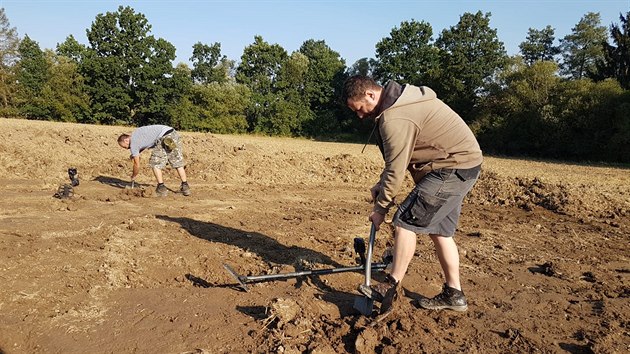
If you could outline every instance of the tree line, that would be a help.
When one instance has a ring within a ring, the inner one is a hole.
[[[464,13],[457,24],[443,30],[435,37],[430,23],[416,20],[404,21],[376,44],[374,58],[363,58],[350,65],[323,40],[307,39],[296,52],[289,53],[281,45],[268,43],[259,35],[246,46],[238,62],[221,54],[221,43],[195,43],[190,61],[192,66],[181,63],[174,66],[176,48],[165,39],[153,37],[147,18],[132,8],[120,6],[116,11],[99,14],[86,31],[88,44],[83,46],[71,34],[54,49],[43,49],[27,35],[20,39],[4,11],[0,8],[0,116],[84,123],[129,125],[166,124],[182,130],[222,133],[251,133],[285,136],[301,136],[343,140],[363,139],[370,127],[356,118],[339,99],[341,86],[347,77],[357,74],[370,75],[383,85],[388,81],[432,87],[444,101],[456,110],[472,128],[486,152],[588,161],[630,162],[630,12],[619,16],[619,22],[603,27],[599,13],[586,13],[567,36],[556,40],[553,27],[530,28],[517,56],[508,56],[495,30],[490,25],[491,13]]]

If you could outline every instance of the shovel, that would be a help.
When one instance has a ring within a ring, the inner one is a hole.
[[[376,229],[372,223],[368,245],[367,254],[365,264],[365,282],[361,286],[367,289],[371,288],[370,287],[371,273],[371,260],[373,251],[373,247],[375,239]],[[359,311],[362,315],[368,316],[372,314],[373,310],[374,300],[367,296],[363,296],[355,298],[353,308]]]

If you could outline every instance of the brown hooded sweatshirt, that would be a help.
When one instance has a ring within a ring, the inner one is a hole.
[[[438,98],[433,90],[425,86],[419,87],[411,85],[402,86],[394,82],[390,82],[383,88],[375,120],[377,125],[376,138],[385,162],[385,166],[380,178],[380,189],[373,210],[385,215],[393,204],[394,198],[402,186],[407,169],[416,183],[431,170],[443,168],[465,169],[475,167],[481,164],[483,159],[480,147],[473,133],[460,116]]]

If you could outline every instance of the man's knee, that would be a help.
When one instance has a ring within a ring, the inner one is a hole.
[[[404,237],[415,237],[416,235],[416,233],[415,232],[404,228],[400,226],[396,226],[395,229],[394,233],[394,237],[399,237],[397,236],[401,235]]]

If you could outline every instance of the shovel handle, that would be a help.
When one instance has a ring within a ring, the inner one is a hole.
[[[365,267],[365,285],[369,288],[371,281],[371,263],[373,251],[373,246],[375,241],[376,229],[375,225],[372,222],[371,229],[369,238],[366,258]]]

